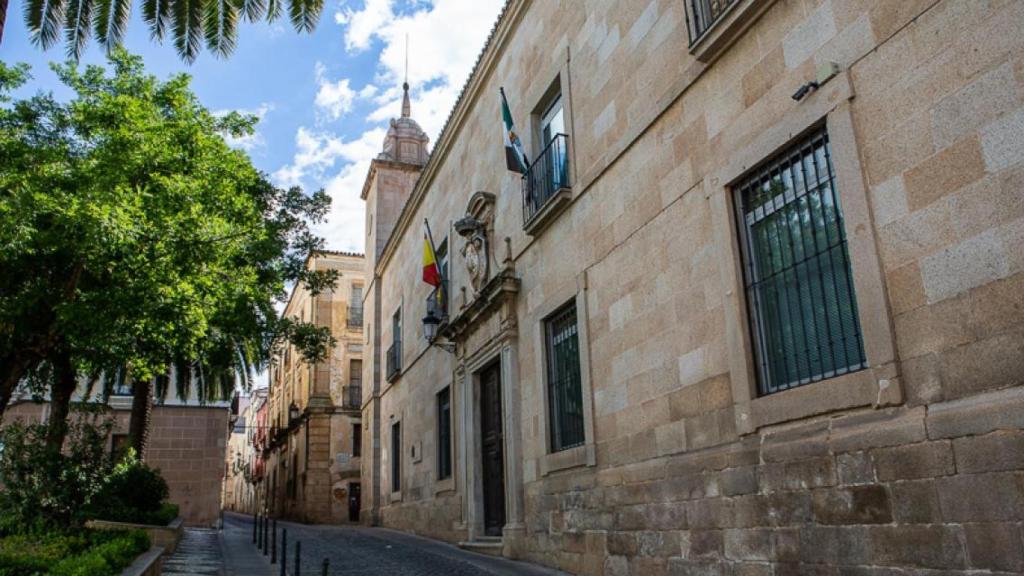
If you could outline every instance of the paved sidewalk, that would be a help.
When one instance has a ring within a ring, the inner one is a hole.
[[[223,528],[220,534],[220,544],[224,560],[224,576],[279,576],[279,567],[270,565],[269,556],[264,557],[252,540],[252,518],[224,511],[224,519]]]
[[[302,541],[301,575],[320,576],[325,557],[329,562],[329,575],[337,576],[564,576],[564,573],[525,563],[473,553],[445,543],[387,529],[346,526],[307,525],[278,521],[278,531],[288,530],[287,574],[293,574],[295,542]],[[279,576],[280,565],[271,566],[252,543],[252,517],[225,512],[222,540],[227,575]]]

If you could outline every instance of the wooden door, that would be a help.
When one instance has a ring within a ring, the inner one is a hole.
[[[484,517],[485,534],[489,536],[501,536],[505,521],[504,440],[503,435],[500,370],[500,363],[496,363],[480,372],[480,400]]]

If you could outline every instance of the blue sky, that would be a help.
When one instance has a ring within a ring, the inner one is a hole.
[[[274,23],[240,23],[236,51],[224,60],[204,51],[191,67],[179,60],[170,42],[159,45],[149,40],[147,27],[138,19],[139,1],[135,0],[125,48],[142,56],[149,72],[163,78],[173,73],[186,72],[193,76],[193,88],[205,106],[215,111],[238,110],[261,115],[256,135],[231,144],[248,152],[256,165],[280,185],[298,184],[309,190],[324,187],[334,200],[329,221],[318,229],[331,249],[363,251],[363,205],[359,197],[370,159],[379,152],[389,118],[399,115],[406,40],[409,36],[409,75],[413,99],[413,114],[434,142],[499,12],[504,0],[328,0],[315,33],[296,34],[285,18]],[[22,93],[44,90],[67,96],[46,64],[64,58],[63,45],[44,52],[30,44],[21,14],[23,0],[11,1],[0,56],[4,62],[26,62],[32,66],[34,78]],[[81,62],[102,63],[101,51],[92,42]]]

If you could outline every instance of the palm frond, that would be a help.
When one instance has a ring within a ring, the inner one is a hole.
[[[172,24],[173,41],[179,56],[188,63],[194,62],[202,48],[202,31],[203,9],[202,0],[176,0],[173,5]]]
[[[267,8],[267,0],[234,0],[243,17],[250,22],[254,22],[262,18]]]
[[[151,38],[162,42],[171,17],[170,6],[170,0],[143,0],[142,7],[142,17],[144,22],[149,26]]]
[[[323,7],[323,0],[289,0],[289,14],[291,22],[297,31],[304,32],[312,32],[315,28]]]
[[[65,0],[26,0],[24,7],[24,19],[30,34],[31,41],[38,46],[47,49],[54,45],[59,39],[61,27],[64,20],[65,10]]]
[[[131,0],[99,0],[93,20],[94,33],[99,44],[108,52],[122,42],[126,28],[130,18],[131,6]]]
[[[235,47],[237,30],[238,10],[235,0],[206,0],[204,11],[204,28],[206,44],[209,49],[221,58],[229,55]]]
[[[283,9],[282,0],[267,0],[267,21],[271,22],[275,20],[281,16]]]
[[[78,61],[88,41],[91,31],[91,21],[93,5],[93,0],[69,0],[64,29],[65,34],[66,52],[68,57]]]

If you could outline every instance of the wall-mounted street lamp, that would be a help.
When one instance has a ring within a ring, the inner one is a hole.
[[[422,320],[424,328],[424,335],[427,341],[431,346],[435,346],[453,354],[455,353],[456,347],[455,343],[451,342],[436,342],[437,332],[438,328],[442,321],[442,319],[436,315],[434,310],[428,309],[427,314]]]
[[[299,419],[301,415],[300,411],[294,402],[289,405],[289,424]]]

